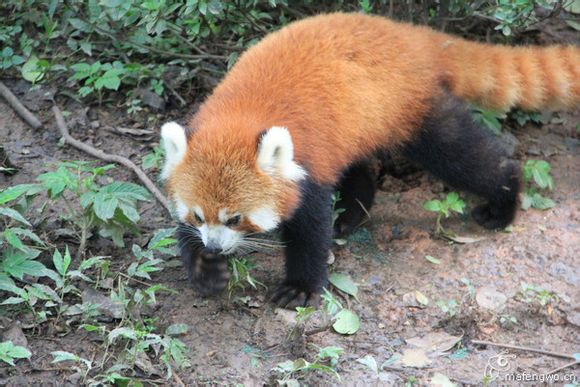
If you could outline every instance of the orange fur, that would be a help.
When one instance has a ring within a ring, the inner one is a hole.
[[[279,179],[273,179],[258,170],[255,161],[259,133],[273,126],[288,127],[294,143],[295,161],[308,170],[311,178],[319,184],[335,184],[343,169],[354,161],[379,148],[392,148],[411,138],[445,84],[458,96],[488,107],[507,109],[515,105],[530,109],[577,105],[580,100],[580,50],[576,47],[506,47],[470,42],[423,27],[394,22],[380,17],[339,13],[313,17],[292,24],[268,36],[245,53],[201,107],[189,124],[194,131],[190,138],[186,157],[169,178],[168,189],[189,204],[195,203],[205,208],[219,204],[225,207],[239,207],[242,212],[273,201],[279,213],[287,217],[299,201],[298,185]],[[209,213],[211,220],[218,215]]]

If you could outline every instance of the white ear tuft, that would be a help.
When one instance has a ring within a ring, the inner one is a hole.
[[[171,173],[177,164],[182,160],[185,155],[187,147],[187,139],[184,128],[175,122],[170,122],[163,125],[161,129],[161,137],[163,141],[165,153],[165,164],[161,173],[161,179],[166,179]]]
[[[301,166],[294,162],[294,154],[293,143],[289,132],[287,128],[274,126],[267,131],[262,137],[258,146],[257,159],[257,165],[263,171],[271,175],[280,174],[287,179],[294,181],[298,181],[304,178],[307,173]]]

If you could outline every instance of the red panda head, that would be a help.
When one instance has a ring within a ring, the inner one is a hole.
[[[256,136],[244,135],[242,131],[230,130],[225,133],[218,130],[197,130],[188,137],[184,128],[174,122],[163,125],[161,132],[166,156],[162,175],[179,221],[190,225],[207,248],[227,254],[234,252],[244,245],[244,237],[250,234],[273,230],[296,209],[299,199],[299,183],[306,175],[306,171],[294,161],[293,143],[289,131],[281,127],[273,127]]]

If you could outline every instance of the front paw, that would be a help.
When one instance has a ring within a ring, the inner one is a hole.
[[[513,220],[515,216],[517,208],[517,203],[515,202],[507,205],[499,206],[493,206],[489,204],[483,204],[476,207],[472,210],[472,216],[478,224],[487,229],[502,229],[508,226]]]
[[[317,308],[320,303],[320,291],[314,291],[306,289],[304,287],[293,284],[286,283],[279,286],[274,292],[271,298],[272,302],[280,307],[293,310],[297,307],[306,307],[311,306]]]
[[[191,281],[194,288],[196,290],[204,296],[214,295],[223,291],[227,286],[229,279],[229,271],[227,265],[227,258],[221,255],[209,253],[205,251],[201,251],[199,256],[195,262],[193,262],[191,273]]]

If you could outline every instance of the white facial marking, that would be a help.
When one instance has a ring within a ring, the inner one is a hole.
[[[223,254],[229,254],[235,252],[238,244],[242,238],[242,234],[223,225],[209,225],[205,224],[199,228],[202,241],[205,246],[219,247],[222,251]]]
[[[281,220],[280,216],[276,213],[272,207],[268,206],[264,206],[256,210],[251,213],[248,218],[253,224],[261,228],[262,231],[268,231],[276,228]]]
[[[287,128],[274,126],[267,131],[261,139],[258,150],[257,161],[258,167],[263,171],[271,175],[280,174],[285,178],[292,181],[298,181],[304,178],[307,174],[305,170],[294,161],[294,147],[290,133]]]
[[[227,211],[227,209],[223,208],[218,211],[218,217],[219,221],[223,223],[227,222],[228,218]]]
[[[161,179],[167,179],[176,166],[179,164],[185,155],[187,148],[187,139],[184,128],[175,122],[170,122],[163,125],[161,129],[161,137],[163,141],[165,153],[165,164],[161,173]]]
[[[175,204],[175,208],[177,216],[180,221],[184,222],[187,215],[189,211],[186,205],[177,197],[174,198]]]

